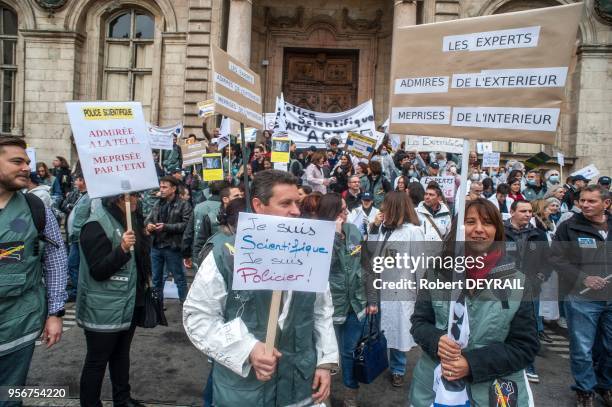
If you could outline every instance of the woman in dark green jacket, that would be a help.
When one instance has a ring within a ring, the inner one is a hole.
[[[462,309],[467,310],[469,334],[466,344],[462,347],[447,335],[451,294],[450,290],[420,289],[412,319],[411,334],[424,351],[414,370],[410,394],[410,405],[416,407],[430,407],[439,394],[434,389],[434,371],[440,369],[435,381],[440,392],[448,394],[453,385],[466,390],[471,406],[482,407],[497,405],[528,407],[535,405],[525,373],[525,368],[534,361],[539,345],[529,286],[521,272],[516,269],[515,265],[504,258],[504,229],[500,213],[491,202],[482,198],[466,202],[465,231],[465,256],[471,256],[476,260],[471,268],[466,263],[463,290],[459,289],[465,301]],[[476,282],[497,279],[501,284],[519,283],[525,288],[494,289],[484,288],[467,288],[466,281]],[[430,283],[436,281],[445,282],[458,281],[453,276],[453,269],[445,270],[428,270],[427,277]],[[455,241],[448,240],[441,255],[455,257]],[[454,238],[457,226],[454,221],[450,236]],[[490,404],[492,400],[497,400],[499,404]],[[457,315],[452,318],[466,319]]]
[[[356,226],[346,222],[348,212],[346,203],[340,194],[334,192],[321,196],[316,215],[319,220],[335,221],[336,229],[329,280],[334,308],[333,320],[340,352],[343,381],[345,388],[345,394],[344,407],[350,407],[357,406],[357,396],[359,385],[353,374],[353,353],[363,332],[366,314],[374,314],[378,312],[376,291],[370,289],[366,294],[365,276],[362,275],[361,258],[362,237],[360,232]]]

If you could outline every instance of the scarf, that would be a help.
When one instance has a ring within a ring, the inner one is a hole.
[[[476,280],[483,279],[487,278],[490,272],[497,264],[502,257],[502,253],[499,249],[485,255],[483,261],[484,267],[480,268],[475,265],[471,268],[467,268],[467,278]]]

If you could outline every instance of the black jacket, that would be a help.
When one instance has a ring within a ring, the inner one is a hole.
[[[546,234],[543,230],[536,228],[530,223],[524,229],[516,230],[511,224],[509,219],[504,224],[506,240],[506,255],[514,260],[518,269],[523,273],[532,285],[536,295],[539,293],[541,283],[550,277],[552,270],[549,261],[550,250],[548,240]]]
[[[578,213],[559,225],[552,243],[550,261],[559,275],[561,293],[562,297],[568,294],[580,295],[580,291],[586,289],[582,281],[588,276],[599,276],[604,278],[612,274],[612,217],[608,216],[607,222],[608,228],[608,234],[606,240],[582,213]],[[609,301],[612,296],[612,283],[609,283],[603,290],[590,290],[582,296],[591,299]]]
[[[187,201],[183,201],[176,194],[174,199],[168,203],[168,218],[162,221],[162,207],[166,201],[162,199],[156,202],[145,222],[145,226],[149,224],[165,223],[164,229],[160,232],[156,232],[152,234],[152,243],[154,248],[169,248],[175,250],[181,250],[183,234],[185,230],[192,213],[191,205]]]

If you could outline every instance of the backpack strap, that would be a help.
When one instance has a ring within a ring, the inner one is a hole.
[[[33,221],[38,233],[38,238],[35,244],[34,253],[38,254],[39,246],[39,241],[43,241],[51,244],[56,247],[59,247],[59,243],[55,242],[49,238],[44,235],[44,231],[46,227],[46,208],[42,200],[35,195],[30,193],[25,193],[24,196],[29,207],[32,215]]]

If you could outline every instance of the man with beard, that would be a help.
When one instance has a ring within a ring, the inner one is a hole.
[[[50,209],[46,207],[38,197],[20,192],[28,183],[30,171],[25,141],[21,138],[5,136],[0,138],[0,268],[0,338],[0,386],[25,386],[27,376],[36,341],[41,335],[48,349],[60,340],[62,332],[62,320],[66,298],[67,268],[67,257],[58,224]],[[8,403],[3,406],[19,406],[22,402]]]

